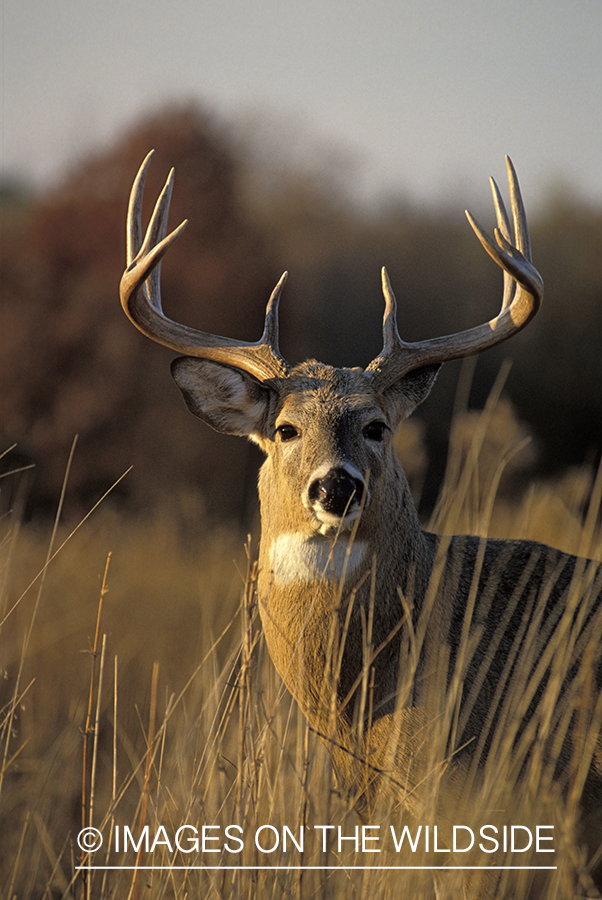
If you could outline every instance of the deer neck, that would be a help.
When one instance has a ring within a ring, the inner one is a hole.
[[[407,605],[414,610],[420,608],[432,566],[432,547],[428,535],[422,532],[406,485],[395,503],[391,496],[371,522],[370,510],[365,510],[357,530],[326,536],[306,528],[293,529],[289,522],[282,529],[264,528],[260,548],[258,588],[260,613],[270,655],[282,679],[317,729],[324,728],[332,709],[332,692],[335,681],[341,703],[361,672],[366,651],[363,633],[367,619],[371,617],[372,647],[385,643],[405,612],[398,591],[407,594]],[[379,695],[374,699],[383,712],[391,710],[386,698],[394,694],[395,684],[386,684],[377,678]],[[393,653],[398,653],[402,635],[396,632],[396,637],[375,665],[384,667]],[[341,659],[340,672],[335,672],[337,659]]]

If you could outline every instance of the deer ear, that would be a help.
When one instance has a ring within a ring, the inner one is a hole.
[[[180,357],[171,363],[171,373],[182,393],[190,411],[217,431],[258,439],[263,435],[266,416],[270,403],[270,390],[262,386],[256,379],[239,369],[192,357]]]
[[[441,364],[435,364],[416,369],[403,376],[385,390],[383,396],[393,424],[393,430],[403,420],[409,416],[420,403],[424,401],[431,391]]]

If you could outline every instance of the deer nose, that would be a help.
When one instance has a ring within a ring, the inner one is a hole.
[[[316,479],[309,485],[308,496],[311,504],[318,504],[326,512],[336,516],[342,517],[358,505],[361,500],[364,484],[361,480],[352,476],[344,469],[331,469],[322,477]]]

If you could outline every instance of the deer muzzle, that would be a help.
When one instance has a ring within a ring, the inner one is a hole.
[[[307,490],[307,505],[317,518],[324,524],[329,525],[343,522],[348,525],[357,518],[365,488],[365,483],[359,472],[349,467],[333,467],[322,473],[315,472]]]

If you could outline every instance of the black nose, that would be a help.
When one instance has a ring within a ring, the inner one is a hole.
[[[308,493],[309,498],[312,503],[318,503],[327,512],[342,518],[354,506],[359,504],[364,486],[362,481],[352,476],[344,469],[332,469],[324,477],[317,479],[310,485]]]

